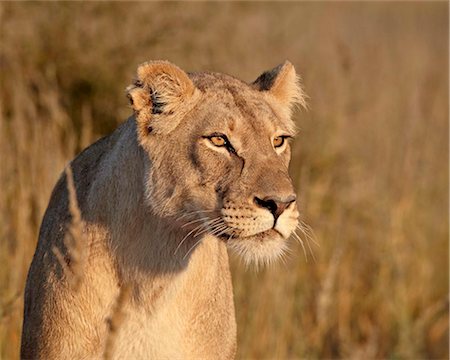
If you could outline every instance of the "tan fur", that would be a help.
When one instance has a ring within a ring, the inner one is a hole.
[[[290,156],[289,145],[273,148],[273,137],[293,134],[295,127],[289,116],[295,101],[304,101],[293,66],[288,62],[263,75],[250,85],[226,75],[213,73],[187,74],[171,63],[158,61],[144,64],[138,68],[136,81],[127,89],[135,114],[112,134],[93,144],[74,159],[71,165],[84,228],[83,245],[89,248],[82,281],[77,291],[72,288],[63,267],[52,250],[56,248],[71,268],[71,255],[65,245],[64,238],[71,220],[66,177],[62,176],[55,187],[41,227],[37,249],[27,278],[21,358],[62,359],[89,359],[102,357],[108,335],[108,321],[121,288],[125,286],[131,289],[130,297],[123,304],[124,317],[114,339],[113,357],[135,359],[229,359],[234,357],[236,349],[236,328],[227,247],[236,251],[249,263],[267,263],[279,257],[286,247],[286,241],[296,226],[298,214],[287,169]],[[291,199],[276,221],[271,209],[257,199]],[[234,148],[216,147],[208,137],[216,133],[225,134]]]

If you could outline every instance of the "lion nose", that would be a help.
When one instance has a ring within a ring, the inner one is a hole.
[[[278,218],[284,211],[288,206],[296,200],[296,195],[291,195],[283,199],[278,197],[272,196],[265,197],[261,199],[257,197],[254,198],[255,203],[259,206],[268,209],[273,215],[276,222]]]

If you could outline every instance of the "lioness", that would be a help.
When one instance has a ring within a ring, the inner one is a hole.
[[[236,251],[249,263],[266,263],[278,258],[286,248],[286,241],[297,226],[296,196],[288,173],[290,151],[288,140],[295,135],[295,126],[290,118],[293,105],[305,100],[293,66],[287,62],[263,74],[251,85],[220,73],[186,73],[167,61],[150,61],[138,67],[136,80],[127,90],[134,114],[114,132],[91,145],[70,163],[83,224],[83,246],[90,251],[83,268],[83,281],[75,292],[64,269],[72,266],[73,257],[64,239],[72,219],[67,182],[72,179],[63,174],[54,189],[40,231],[39,239],[26,284],[21,356],[28,359],[87,359],[102,357],[109,334],[108,321],[121,288],[130,287],[130,295],[123,304],[124,318],[115,335],[113,357],[123,359],[229,359],[234,357],[236,349],[236,326],[227,247]]]

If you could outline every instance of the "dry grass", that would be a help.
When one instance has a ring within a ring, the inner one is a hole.
[[[447,3],[176,3],[0,3],[1,46],[0,149],[0,359],[18,358],[22,309],[22,293],[27,270],[34,251],[39,225],[56,179],[72,157],[90,142],[115,128],[130,113],[124,91],[139,63],[149,59],[169,59],[187,70],[214,70],[234,74],[250,82],[261,72],[288,58],[303,76],[311,110],[297,113],[301,133],[294,147],[291,171],[298,189],[303,217],[314,229],[321,248],[313,247],[317,261],[305,263],[301,247],[297,244],[288,262],[257,273],[245,270],[238,260],[232,260],[238,325],[238,358],[448,358],[448,38]]]
[[[78,291],[83,280],[84,276],[84,268],[87,262],[89,255],[89,247],[85,246],[87,242],[84,238],[82,216],[78,204],[72,170],[70,165],[68,165],[65,170],[65,174],[67,181],[67,186],[69,197],[69,210],[71,217],[71,222],[65,237],[64,240],[64,244],[67,250],[66,260],[61,252],[56,246],[52,250],[58,260],[69,283],[73,291]]]
[[[104,360],[108,360],[113,358],[114,351],[114,347],[118,332],[125,318],[125,308],[127,301],[129,301],[131,294],[131,287],[127,285],[122,285],[120,292],[116,300],[116,302],[109,320],[108,338],[106,339],[105,350],[103,356]]]

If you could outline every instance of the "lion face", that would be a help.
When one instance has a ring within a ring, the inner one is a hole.
[[[286,248],[286,241],[297,226],[298,211],[296,204],[296,197],[288,171],[290,156],[290,141],[295,134],[294,126],[290,118],[291,107],[296,100],[302,100],[302,94],[297,82],[295,72],[291,64],[286,63],[262,75],[253,83],[249,85],[223,74],[203,73],[188,75],[173,65],[165,62],[143,64],[138,70],[138,80],[129,90],[138,125],[138,137],[149,158],[149,164],[146,174],[146,201],[156,215],[162,217],[172,217],[177,225],[187,231],[186,238],[193,238],[207,232],[226,241],[229,247],[241,255],[246,262],[267,263],[280,256]]]

